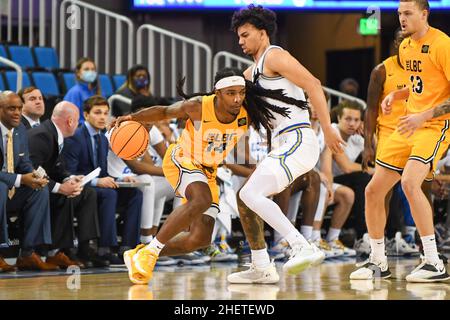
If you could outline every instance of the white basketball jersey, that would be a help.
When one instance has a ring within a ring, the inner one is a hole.
[[[344,152],[345,154],[351,162],[355,162],[359,155],[363,152],[364,148],[364,139],[361,135],[357,134],[352,134],[348,139],[344,148]],[[333,176],[338,176],[344,174],[344,173],[339,167],[335,161],[333,161],[332,168],[333,172]],[[340,135],[338,124],[332,122],[332,128]]]
[[[265,89],[283,89],[286,96],[300,100],[306,101],[304,91],[289,80],[281,76],[273,77],[268,77],[264,75],[264,64],[265,58],[269,50],[284,50],[278,46],[269,46],[260,58],[258,62],[253,65],[252,74],[252,80],[258,85]],[[294,105],[287,104],[277,100],[267,98],[267,102],[277,106],[288,108],[290,118],[283,116],[277,113],[271,112],[274,117],[275,118],[270,121],[274,129],[272,136],[274,138],[279,131],[291,125],[302,123],[310,123],[308,110],[304,110]]]

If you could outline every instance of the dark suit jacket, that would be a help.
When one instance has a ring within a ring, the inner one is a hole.
[[[27,119],[23,116],[21,118],[22,125],[23,124],[27,130],[30,129],[31,129],[31,125]]]
[[[70,176],[70,173],[66,170],[63,158],[59,153],[58,148],[58,139],[57,130],[54,124],[50,120],[46,120],[39,126],[28,130],[28,134],[30,155],[30,159],[32,162],[35,169],[37,169],[40,165],[46,172],[50,179],[48,187],[50,191],[53,189],[56,182],[62,183],[64,179]]]
[[[67,170],[72,174],[79,175],[85,175],[97,168],[94,163],[94,158],[92,144],[88,129],[84,123],[82,126],[77,129],[75,135],[66,139],[62,153],[65,160]],[[100,137],[101,137],[100,142],[98,160],[98,165],[101,169],[99,177],[108,177],[107,165],[108,141],[105,135],[101,132]]]
[[[32,163],[29,158],[29,153],[27,131],[24,125],[20,124],[17,128],[14,128],[13,137],[14,166],[14,173],[9,173],[1,171],[0,172],[0,181],[4,182],[9,188],[13,187],[18,174],[24,174],[29,173],[33,171]],[[3,165],[3,164],[6,159],[3,159],[4,150],[3,149],[3,141],[1,136],[0,139],[0,171]]]

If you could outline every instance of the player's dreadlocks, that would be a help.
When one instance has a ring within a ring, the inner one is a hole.
[[[266,98],[277,100],[288,104],[295,105],[302,109],[308,109],[308,105],[306,101],[298,100],[287,96],[283,93],[283,89],[272,90],[263,88],[246,79],[246,96],[243,105],[247,112],[256,130],[260,131],[262,125],[266,130],[269,148],[270,151],[271,147],[271,131],[274,127],[269,122],[275,118],[270,111],[277,113],[285,117],[289,117],[289,108],[276,106],[269,103]],[[224,68],[216,73],[214,83],[215,84],[221,79],[232,76],[239,76],[244,77],[243,72],[235,68]],[[188,94],[184,93],[182,88],[186,79],[184,78],[177,83],[177,91],[179,95],[185,99],[189,99],[194,97],[214,94],[214,91],[203,93],[198,93]]]

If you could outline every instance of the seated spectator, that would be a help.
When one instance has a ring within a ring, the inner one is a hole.
[[[99,178],[93,179],[90,183],[97,193],[97,199],[100,228],[100,234],[98,254],[110,262],[110,266],[125,266],[121,255],[124,251],[136,246],[139,242],[140,219],[142,203],[142,192],[135,188],[120,188],[113,177],[109,175],[107,162],[108,148],[108,141],[103,131],[106,127],[106,123],[109,113],[109,104],[102,96],[93,96],[84,102],[84,109],[85,123],[77,129],[75,135],[67,139],[64,144],[63,155],[66,162],[66,167],[72,175],[86,175],[97,168],[101,168]],[[119,249],[119,256],[110,250],[118,245],[117,237],[116,214],[118,207],[125,207],[123,214],[124,222],[121,247]]]
[[[151,96],[150,87],[150,75],[148,70],[145,66],[141,65],[136,65],[127,71],[127,75],[126,82],[115,93],[126,97],[132,99],[139,95],[147,96]],[[119,101],[115,101],[112,105],[112,115],[116,117],[130,113],[131,106],[123,102]]]
[[[311,235],[311,241],[315,243],[325,254],[326,259],[341,256],[352,256],[357,255],[355,251],[345,246],[339,239],[341,230],[347,219],[354,202],[354,193],[352,189],[348,187],[334,182],[332,171],[332,154],[330,149],[326,146],[323,132],[320,125],[314,105],[310,104],[311,116],[311,125],[317,136],[319,141],[320,151],[320,157],[315,169],[319,174],[321,182],[319,203],[314,218],[313,229]],[[324,215],[329,205],[334,205],[334,208],[329,229],[325,240],[321,238],[321,229]]]
[[[64,139],[73,135],[78,125],[79,112],[77,107],[70,102],[64,101],[57,104],[53,110],[51,120],[47,120],[37,127],[28,130],[28,134],[30,150],[30,158],[35,168],[42,167],[49,177],[50,205],[53,244],[47,262],[51,262],[62,268],[66,268],[71,265],[76,265],[82,268],[87,267],[102,267],[107,266],[104,261],[91,254],[89,248],[89,240],[99,239],[99,225],[97,213],[97,196],[95,190],[91,187],[82,187],[81,182],[81,176],[71,176],[65,168],[65,164],[60,155],[64,144]],[[75,234],[78,240],[78,256],[74,255],[71,249],[74,245]],[[78,229],[74,225],[74,217],[77,217]]]
[[[357,81],[355,79],[351,78],[347,78],[343,80],[342,80],[339,86],[339,91],[340,91],[346,94],[356,97],[358,96],[359,89],[359,85]]]
[[[163,136],[167,146],[176,142],[179,137],[182,130],[182,127],[181,129],[177,126],[173,126],[170,121],[171,120],[160,120],[162,121],[158,121],[155,125],[161,133]],[[179,120],[176,125],[180,124]]]
[[[448,251],[450,250],[450,199],[449,195],[450,185],[450,153],[447,149],[447,154],[438,162],[435,179],[433,181],[432,189],[433,191],[435,206],[439,208],[439,204],[443,204],[443,210],[435,209],[435,231],[438,248],[441,250]]]
[[[93,96],[101,94],[100,85],[98,79],[95,62],[91,59],[87,57],[83,57],[77,62],[75,72],[77,81],[76,85],[69,89],[65,96],[63,100],[71,102],[76,105],[79,109],[80,114],[79,125],[84,123],[83,105],[84,101]]]
[[[354,161],[360,156],[364,148],[364,138],[358,132],[362,119],[362,111],[358,104],[342,103],[338,110],[338,124],[333,123],[332,126],[341,136],[347,144],[344,148],[344,152],[340,154],[333,154],[333,162],[332,169],[335,182],[348,187],[354,191],[355,199],[350,215],[349,223],[351,220],[355,229],[357,238],[361,240],[366,232],[365,213],[365,188],[370,180],[374,172],[374,168],[369,167],[367,172],[363,172],[361,164]]]
[[[362,115],[362,119],[364,118],[364,114],[363,108],[358,102],[349,100],[343,99],[339,104],[331,108],[330,113],[330,118],[332,123],[338,123],[338,116],[340,112],[340,111],[343,107],[348,106],[351,108],[360,110]],[[363,122],[361,119],[361,124],[359,129],[358,127],[358,133],[363,133]]]
[[[44,115],[45,111],[45,105],[43,97],[41,91],[35,87],[31,86],[20,90],[18,94],[22,100],[23,104],[22,115],[22,122],[27,129],[38,126],[40,123],[40,118]]]
[[[26,128],[21,124],[20,120],[22,109],[22,101],[18,95],[9,91],[0,94],[0,124],[2,139],[1,147],[0,198],[0,243],[7,243],[8,239],[7,224],[7,212],[18,212],[23,226],[23,235],[20,241],[20,252],[15,265],[20,270],[57,270],[58,266],[43,261],[35,251],[39,246],[52,244],[51,234],[49,202],[48,180],[37,175],[29,158],[28,142]],[[8,265],[0,256],[0,271],[14,271],[15,267]]]

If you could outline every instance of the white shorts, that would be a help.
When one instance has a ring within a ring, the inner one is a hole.
[[[270,172],[277,179],[272,183],[276,184],[277,193],[281,192],[293,182],[297,178],[314,168],[319,158],[319,145],[315,132],[309,127],[294,128],[292,131],[286,131],[272,139],[272,150],[264,160],[258,164],[254,174],[264,175]]]

